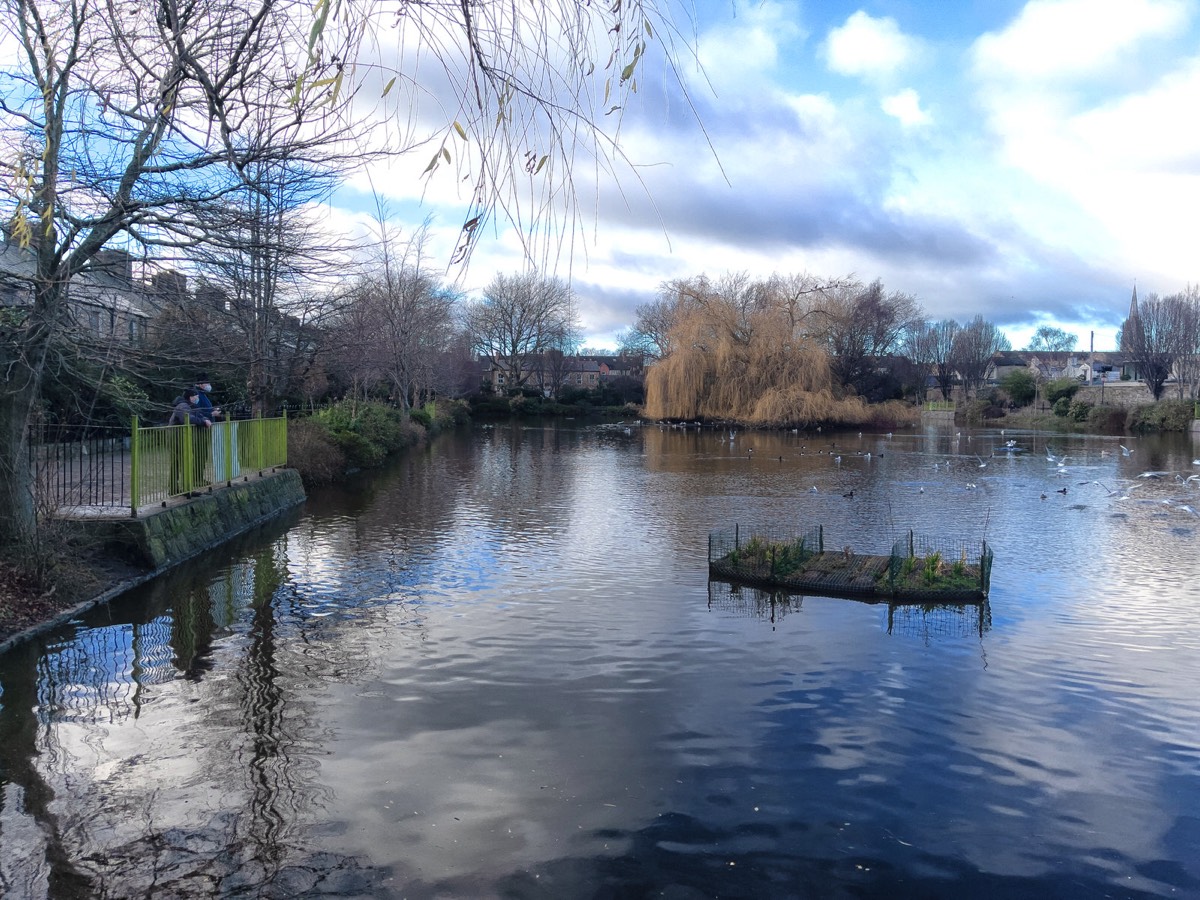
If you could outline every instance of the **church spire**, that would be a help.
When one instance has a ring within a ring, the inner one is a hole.
[[[1136,281],[1133,288],[1131,303],[1128,318],[1133,319],[1138,318],[1138,302],[1136,290]]]

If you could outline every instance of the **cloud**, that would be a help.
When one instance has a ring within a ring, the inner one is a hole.
[[[900,121],[906,127],[914,127],[928,124],[932,121],[930,115],[920,107],[920,99],[918,93],[912,88],[902,90],[898,93],[884,98],[881,102],[881,107],[884,112]]]
[[[1189,17],[1188,5],[1181,0],[1032,0],[1006,29],[980,37],[973,48],[973,62],[977,76],[1032,81],[1044,86],[1046,80],[1061,80],[1119,72],[1130,51],[1148,38],[1162,38],[1177,34]]]
[[[851,15],[841,27],[831,29],[824,45],[824,53],[829,70],[845,75],[873,78],[889,75],[904,67],[916,53],[917,41],[901,32],[895,20],[887,17],[877,19],[860,10]]]

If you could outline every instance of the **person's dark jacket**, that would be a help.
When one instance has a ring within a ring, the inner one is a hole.
[[[208,392],[198,386],[196,388],[198,396],[197,397],[196,407],[201,413],[203,417],[213,421],[216,419],[216,411]]]
[[[189,424],[203,426],[208,418],[201,409],[195,407],[183,396],[178,396],[173,402],[173,411],[168,422],[169,425],[176,425]]]

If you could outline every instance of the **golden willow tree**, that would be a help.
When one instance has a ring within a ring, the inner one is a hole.
[[[766,282],[751,282],[744,276],[729,276],[714,286],[701,279],[667,285],[662,293],[672,309],[672,323],[667,331],[666,354],[647,374],[645,414],[652,419],[730,421],[752,426],[805,426],[819,423],[862,424],[875,420],[907,420],[910,416],[899,403],[870,406],[861,398],[844,390],[833,375],[830,353],[821,338],[823,321],[830,315],[822,302],[830,286],[808,276],[776,277]]]

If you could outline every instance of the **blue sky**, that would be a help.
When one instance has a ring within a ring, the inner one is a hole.
[[[686,65],[684,75],[704,132],[653,58],[643,66],[640,94],[626,110],[619,141],[642,178],[594,179],[585,164],[575,171],[584,212],[573,252],[556,263],[576,288],[586,344],[609,345],[665,280],[698,275],[796,273],[882,279],[887,289],[912,293],[932,317],[966,320],[979,313],[1002,326],[1019,349],[1039,324],[1057,325],[1078,334],[1080,348],[1112,349],[1135,282],[1140,293],[1174,293],[1195,279],[1195,217],[1200,211],[1200,27],[1200,0],[1034,0],[1030,2],[748,2],[699,0],[695,36],[703,71]],[[419,183],[428,155],[416,154],[370,176],[400,225],[410,228],[429,217],[431,253],[448,259],[467,200],[451,173]],[[499,226],[484,235],[460,285],[477,291],[498,272],[522,267],[517,236]],[[334,198],[335,216],[364,210],[363,195],[347,189]]]

